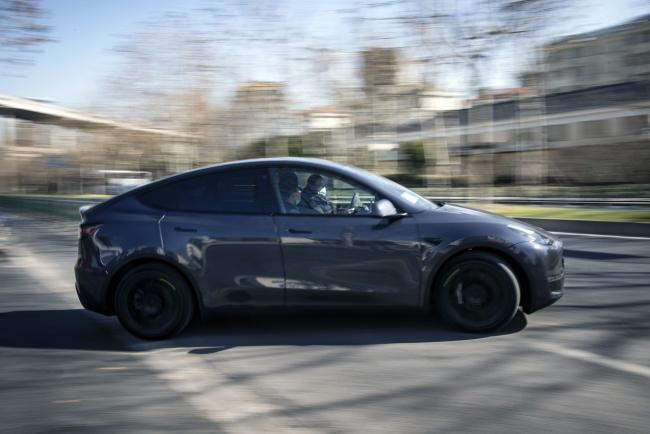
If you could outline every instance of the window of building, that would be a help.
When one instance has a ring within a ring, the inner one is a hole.
[[[534,143],[538,139],[538,135],[534,130],[529,128],[530,129],[522,129],[517,132],[518,139],[519,143],[524,144],[529,144]]]
[[[567,125],[551,125],[547,127],[547,137],[549,141],[563,141],[568,139],[568,132]]]
[[[600,120],[596,121],[586,121],[580,123],[580,127],[581,134],[583,138],[599,138],[607,136],[607,124],[605,120]]]
[[[624,135],[638,135],[644,132],[648,125],[648,121],[647,116],[641,115],[639,116],[633,116],[625,117],[621,119],[622,133]]]
[[[640,41],[642,40],[642,35],[636,32],[630,32],[625,35],[624,39],[626,44],[631,45],[635,44]]]
[[[573,59],[578,58],[582,56],[582,47],[574,47],[566,50],[566,57],[569,59]]]

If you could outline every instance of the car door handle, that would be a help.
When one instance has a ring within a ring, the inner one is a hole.
[[[174,226],[174,230],[178,232],[197,232],[197,229],[195,228],[190,228],[180,227],[176,226],[175,228]]]
[[[290,228],[289,230],[288,228],[288,232],[294,234],[310,234],[313,232],[310,230],[302,230]]]

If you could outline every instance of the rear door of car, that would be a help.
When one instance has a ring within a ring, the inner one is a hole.
[[[272,218],[273,202],[267,169],[252,167],[246,168],[214,171],[178,181],[150,192],[143,197],[144,202],[160,208],[164,211],[160,224],[162,242],[165,252],[189,270],[199,284],[206,308],[231,305],[282,305],[284,301],[284,277],[279,238]]]

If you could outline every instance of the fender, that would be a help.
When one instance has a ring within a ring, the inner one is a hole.
[[[465,251],[476,249],[480,249],[497,252],[515,263],[520,269],[516,271],[523,272],[526,281],[522,286],[526,288],[531,280],[527,264],[528,258],[522,256],[518,251],[515,244],[509,242],[501,238],[489,236],[474,236],[463,239],[457,239],[445,244],[444,246],[423,243],[422,270],[423,275],[421,293],[421,304],[424,308],[430,305],[434,281],[442,267],[453,257]]]
[[[111,298],[117,282],[116,278],[131,267],[148,262],[162,262],[178,271],[188,282],[197,302],[200,316],[205,317],[205,309],[202,297],[197,283],[190,270],[178,261],[172,253],[163,251],[159,248],[144,248],[146,249],[132,251],[118,257],[111,261],[107,268],[107,278],[102,289],[103,292],[107,298],[107,305],[111,307],[113,303]]]

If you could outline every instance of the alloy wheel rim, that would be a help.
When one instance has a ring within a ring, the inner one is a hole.
[[[130,317],[139,328],[146,330],[158,330],[166,327],[175,320],[177,308],[175,301],[175,291],[172,284],[163,279],[149,277],[140,279],[133,284],[127,298],[127,305]]]
[[[445,285],[452,310],[459,319],[474,326],[483,327],[488,326],[497,321],[504,315],[506,295],[504,280],[492,272],[488,267],[481,264],[470,264],[472,265],[460,266],[452,271],[446,280]]]

